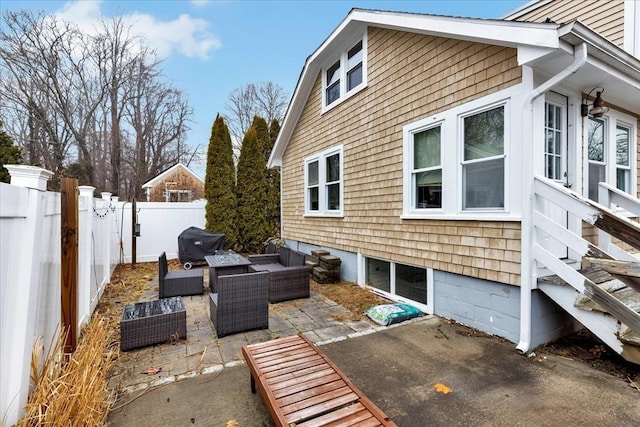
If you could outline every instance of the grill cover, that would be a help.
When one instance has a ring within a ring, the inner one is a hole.
[[[204,261],[205,255],[212,255],[215,251],[224,249],[224,234],[214,234],[202,229],[195,227],[189,227],[178,236],[178,256],[181,263]]]

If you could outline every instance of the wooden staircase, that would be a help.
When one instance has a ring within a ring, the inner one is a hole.
[[[563,241],[572,253],[579,256],[582,261],[582,269],[575,270],[546,250],[542,242],[534,241],[534,260],[553,274],[537,278],[537,287],[546,294],[611,348],[628,361],[640,364],[640,258],[614,244],[614,240],[640,252],[640,224],[627,219],[629,212],[640,218],[640,201],[605,184],[601,184],[600,200],[605,202],[607,206],[596,203],[542,178],[536,177],[536,193],[542,199],[567,208],[567,212],[599,230],[598,245],[592,244],[579,235],[568,230],[559,231],[559,226],[541,213],[544,209],[536,210],[534,214],[534,226],[547,236],[551,235]],[[620,208],[624,208],[626,214],[622,216]],[[615,209],[608,208],[612,204],[616,205]]]

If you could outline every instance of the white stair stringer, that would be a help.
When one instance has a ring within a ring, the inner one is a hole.
[[[585,310],[575,307],[576,298],[579,294],[575,289],[568,285],[555,284],[539,281],[538,288],[564,309],[568,313],[588,329],[614,351],[619,354],[623,353],[624,347],[623,343],[618,339],[619,324],[618,320],[609,314],[598,311]]]

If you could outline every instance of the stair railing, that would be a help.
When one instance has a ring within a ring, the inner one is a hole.
[[[640,200],[606,183],[600,183],[598,197],[601,205],[614,211],[620,215],[626,217],[636,218],[640,217]],[[617,259],[632,261],[639,261],[638,258],[631,254],[614,243],[611,238],[611,235],[601,230],[598,230],[598,245]]]
[[[542,240],[548,236],[557,240],[581,256],[615,261],[616,257],[555,221],[544,213],[542,199],[565,209],[568,213],[599,229],[599,241],[607,242],[609,248],[614,248],[610,238],[615,238],[629,245],[635,249],[640,250],[640,224],[633,222],[618,212],[586,198],[544,177],[534,176],[534,196],[532,225],[534,229],[532,255],[533,261],[543,265],[579,292],[583,293],[597,303],[607,307],[610,313],[636,331],[640,331],[640,326],[637,313],[624,305],[611,303],[612,297],[608,293],[546,249]],[[608,203],[613,203],[631,212],[635,212],[637,202],[631,203],[631,197],[620,193],[606,184],[601,184],[609,194]],[[619,246],[615,246],[616,256],[624,254],[625,259],[638,260]]]

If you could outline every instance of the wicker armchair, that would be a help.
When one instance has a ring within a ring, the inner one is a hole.
[[[186,270],[168,271],[166,253],[164,252],[160,255],[158,264],[159,272],[159,298],[166,298],[174,296],[181,296],[202,294],[204,289],[204,275],[202,269]]]
[[[265,329],[269,327],[268,302],[268,272],[239,274],[218,277],[217,292],[209,294],[210,312],[210,317],[215,327],[218,338],[236,332],[254,329]]]
[[[310,295],[310,276],[311,268],[305,265],[306,255],[302,252],[291,250],[290,248],[282,247],[277,254],[251,255],[247,258],[251,261],[250,269],[254,271],[269,271],[269,301],[273,303],[288,300],[302,298],[308,298]]]

